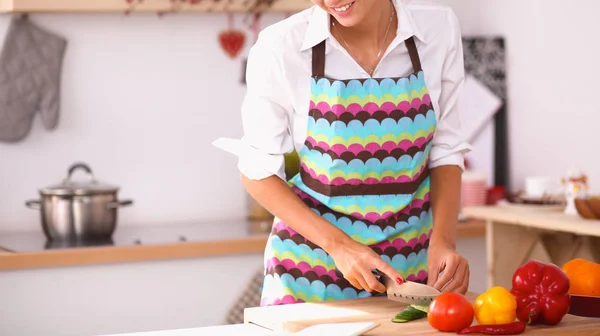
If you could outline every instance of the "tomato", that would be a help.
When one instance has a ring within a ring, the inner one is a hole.
[[[470,301],[463,295],[459,293],[449,292],[451,293],[444,293],[440,295],[430,303],[427,317],[430,325],[434,328],[442,332],[456,332],[468,327],[472,324],[474,317],[474,309]]]

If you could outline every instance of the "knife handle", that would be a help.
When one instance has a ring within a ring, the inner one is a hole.
[[[373,269],[375,270],[372,270],[372,272],[374,276],[377,280],[381,282],[382,280],[382,273],[380,273],[377,269]]]

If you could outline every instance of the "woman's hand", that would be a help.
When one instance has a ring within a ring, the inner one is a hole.
[[[468,291],[470,272],[468,262],[466,259],[456,252],[453,245],[440,241],[431,241],[428,253],[428,285],[444,292],[457,292],[464,294]]]
[[[377,291],[383,294],[386,290],[385,286],[377,280],[372,271],[375,269],[393,279],[399,284],[404,283],[401,275],[396,271],[375,252],[369,247],[353,240],[349,240],[339,244],[333,248],[328,252],[334,261],[338,269],[351,284],[358,289],[363,289],[369,292]]]

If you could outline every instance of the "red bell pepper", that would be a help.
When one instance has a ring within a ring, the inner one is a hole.
[[[520,321],[531,325],[538,324],[554,325],[558,324],[569,311],[571,298],[568,292],[570,284],[569,280],[565,273],[557,266],[553,264],[548,264],[535,260],[531,260],[519,267],[513,275],[511,292],[517,300],[517,317]]]

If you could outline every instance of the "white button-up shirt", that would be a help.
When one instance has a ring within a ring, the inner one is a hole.
[[[213,144],[239,156],[238,167],[241,173],[251,179],[262,179],[276,174],[285,181],[284,153],[301,150],[306,137],[310,97],[310,78],[312,74],[312,47],[326,39],[326,53],[325,76],[338,79],[365,78],[370,77],[330,33],[330,15],[319,7],[314,6],[264,29],[249,53],[246,73],[247,91],[241,110],[244,134],[241,140],[221,138]],[[430,154],[430,169],[442,165],[456,165],[464,169],[464,156],[471,148],[461,130],[459,112],[456,107],[465,76],[460,29],[455,15],[451,9],[442,5],[421,3],[414,1],[392,0],[398,16],[398,25],[396,35],[382,58],[372,77],[401,77],[413,73],[412,64],[404,40],[414,35],[429,92],[436,114],[438,123]]]

